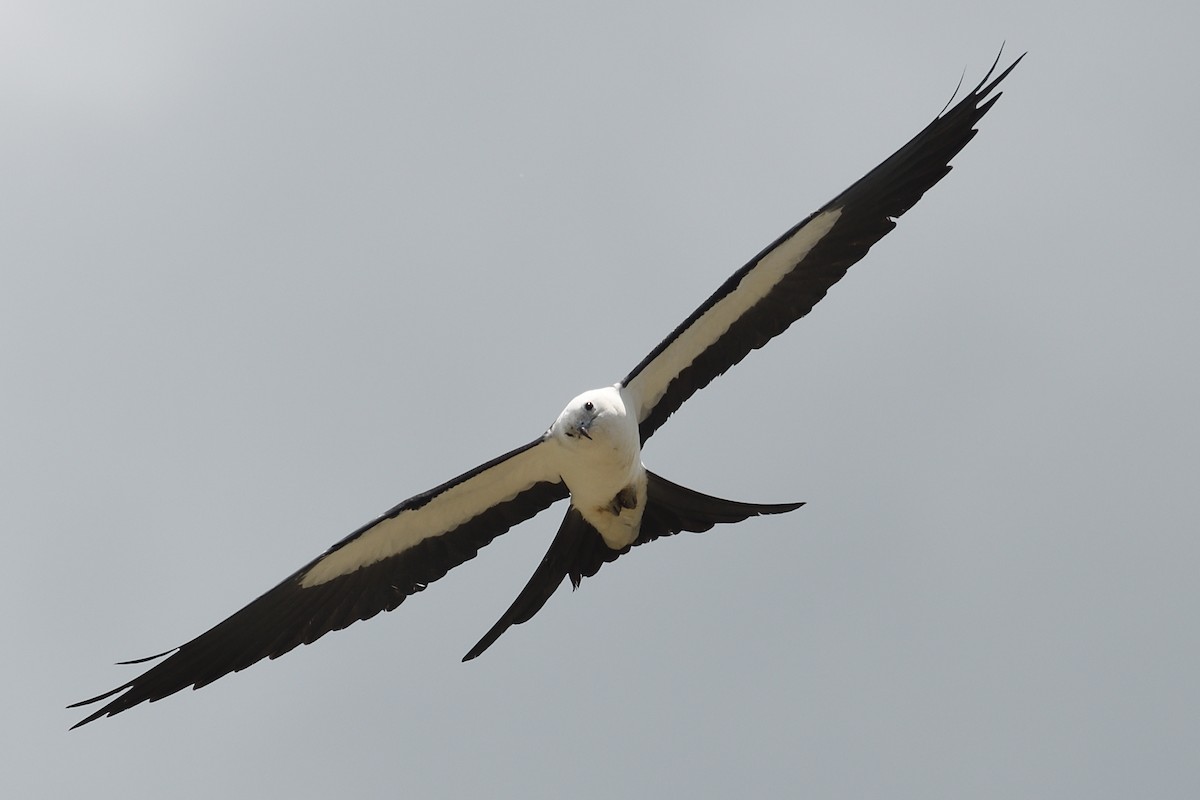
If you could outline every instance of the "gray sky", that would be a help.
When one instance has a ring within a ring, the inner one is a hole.
[[[951,3],[569,4],[170,4],[16,4],[0,9],[0,429],[6,564],[0,780],[11,797],[482,796],[1128,797],[1195,797],[1200,791],[1200,602],[1194,504],[1200,469],[1196,157],[1194,6]],[[158,652],[202,632],[376,513],[539,434],[576,392],[618,380],[741,263],[905,142],[942,108],[963,71],[973,85],[1005,39],[1008,58],[1031,51],[955,169],[808,317],[689,402],[646,448],[650,468],[698,490],[755,502],[809,501],[804,510],[642,547],[505,636],[479,661],[458,662],[523,586],[556,529],[562,506],[520,527],[396,611],[234,676],[67,734],[80,714],[62,706],[134,677],[111,662]]]

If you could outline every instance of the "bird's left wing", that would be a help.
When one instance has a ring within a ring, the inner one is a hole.
[[[456,566],[474,557],[480,549],[512,526],[531,517],[569,494],[546,454],[551,445],[544,436],[422,494],[412,497],[353,533],[226,620],[171,652],[166,659],[121,687],[70,706],[86,705],[119,695],[75,726],[118,713],[146,701],[155,701],[191,686],[198,688],[266,658],[277,658],[301,644],[309,644],[327,633],[395,608],[409,595],[418,592]]]
[[[642,443],[694,393],[805,315],[868,249],[896,226],[895,221],[950,171],[949,161],[976,135],[975,125],[1001,95],[991,93],[1024,56],[992,79],[1000,57],[982,81],[952,108],[940,115],[898,151],[811,216],[794,226],[728,279],[705,303],[667,337],[622,381],[635,399]]]

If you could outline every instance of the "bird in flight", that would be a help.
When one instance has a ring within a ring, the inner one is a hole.
[[[693,394],[804,316],[867,250],[895,227],[897,219],[950,171],[949,161],[976,135],[975,126],[1001,95],[993,90],[1018,65],[1022,55],[993,79],[1000,56],[981,82],[892,155],[827,204],[783,234],[728,279],[619,383],[582,393],[570,401],[550,427],[536,439],[404,502],[350,534],[226,620],[175,649],[127,664],[164,659],[124,685],[69,707],[109,701],[73,727],[194,687],[199,688],[268,657],[273,659],[331,632],[390,610],[475,555],[496,537],[558,501],[570,498],[569,508],[544,558],[510,607],[462,660],[477,658],[511,626],[531,620],[566,578],[575,586],[636,546],[683,531],[698,532],[758,515],[790,512],[803,503],[757,504],[718,499],[672,483],[644,467],[641,450],[653,433]]]

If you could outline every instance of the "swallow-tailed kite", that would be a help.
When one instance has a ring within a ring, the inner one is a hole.
[[[509,626],[531,620],[567,576],[574,586],[635,546],[683,531],[698,532],[753,516],[791,512],[802,503],[763,505],[722,500],[679,486],[645,469],[640,451],[652,434],[694,393],[804,316],[869,248],[895,227],[895,221],[950,171],[949,161],[976,135],[974,127],[1000,96],[992,91],[1020,61],[1020,57],[992,81],[999,59],[976,88],[939,116],[898,151],[811,216],[791,228],[740,269],[617,384],[582,393],[570,402],[546,432],[530,442],[402,503],[345,538],[229,618],[180,647],[150,658],[169,657],[120,687],[72,706],[90,704],[118,695],[77,725],[216,680],[395,607],[467,560],[503,532],[564,498],[571,503],[549,550],[513,604],[463,660],[481,655]]]

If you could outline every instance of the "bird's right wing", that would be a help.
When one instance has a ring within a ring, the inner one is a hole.
[[[190,686],[198,688],[266,658],[275,659],[299,645],[397,607],[408,595],[418,592],[456,566],[474,557],[480,549],[512,526],[531,517],[569,493],[553,469],[545,449],[552,446],[544,436],[422,494],[410,498],[353,533],[235,614],[201,635],[169,653],[169,657],[121,687],[70,706],[86,705],[119,695],[75,726],[118,713],[140,703],[160,699]]]

